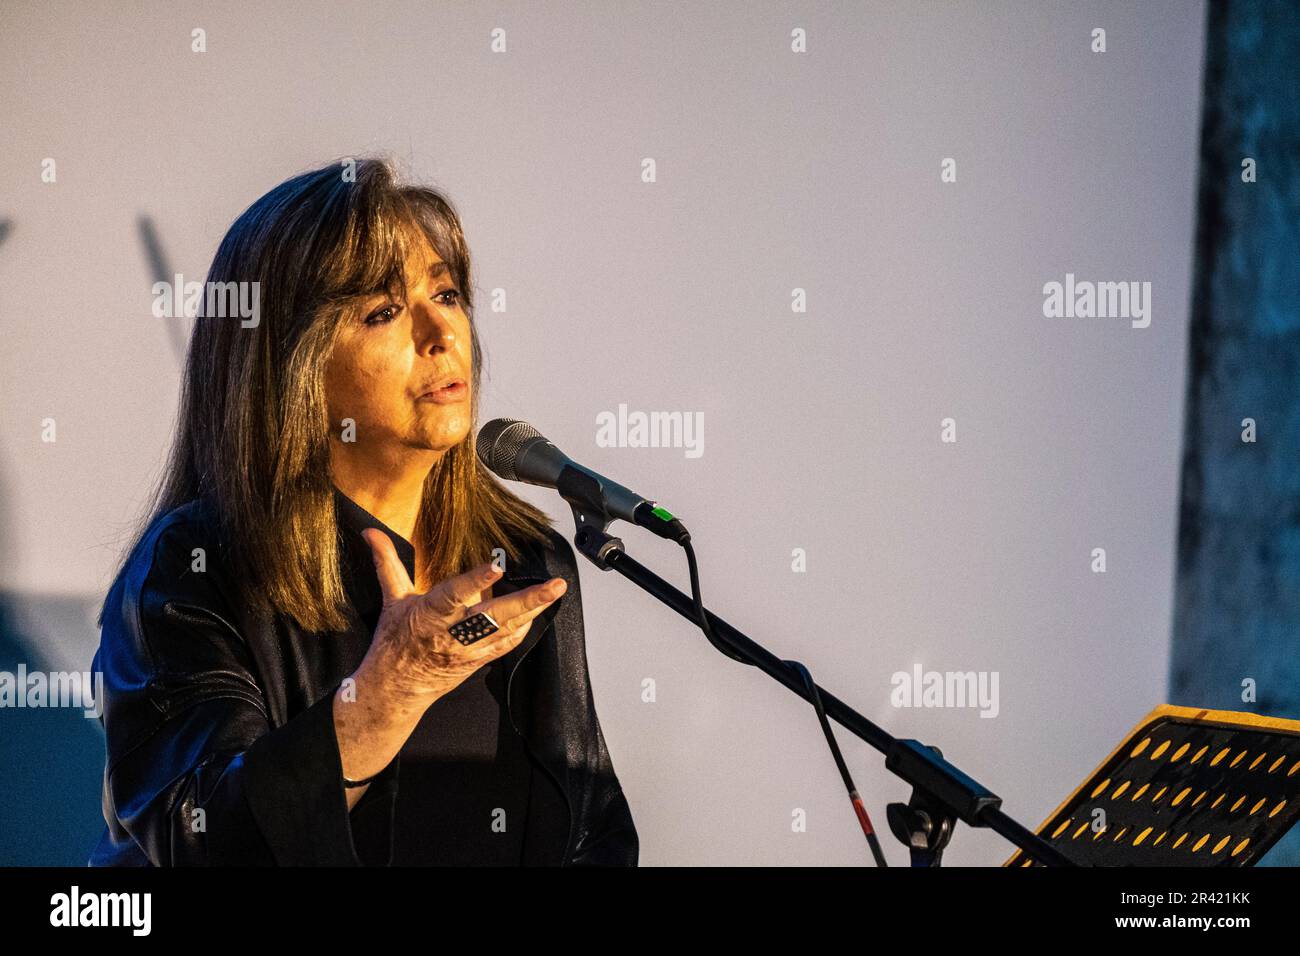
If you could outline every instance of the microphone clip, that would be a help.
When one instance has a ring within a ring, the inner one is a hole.
[[[607,512],[604,502],[604,497],[599,482],[589,474],[576,468],[566,466],[561,472],[556,484],[557,491],[570,504],[576,526],[575,543],[580,551],[600,569],[606,571],[613,569],[610,560],[612,554],[624,552],[623,540],[607,533],[608,525],[616,518]]]

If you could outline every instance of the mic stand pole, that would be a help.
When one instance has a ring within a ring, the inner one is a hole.
[[[971,827],[988,827],[1044,865],[1075,866],[1065,855],[1002,811],[1000,798],[943,758],[939,750],[914,739],[895,738],[817,685],[827,715],[884,755],[887,769],[914,787],[909,804],[890,803],[887,814],[892,833],[910,849],[912,866],[938,866],[958,819]],[[615,570],[699,627],[693,600],[626,554],[622,540],[605,532],[613,518],[605,512],[596,482],[574,476],[560,482],[561,494],[570,502],[577,527],[575,542],[579,551],[601,570]],[[812,698],[799,677],[782,660],[706,609],[714,634],[736,654],[811,704]]]

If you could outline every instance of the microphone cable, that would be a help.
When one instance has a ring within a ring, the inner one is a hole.
[[[878,868],[888,866],[872,823],[844,759],[829,721],[817,686],[806,666],[797,661],[783,660],[784,664],[799,674],[811,698],[821,727],[857,817]],[[686,552],[691,583],[692,599],[699,625],[712,646],[731,659],[753,666],[751,662],[732,652],[714,633],[702,602],[697,562],[689,534],[683,527],[677,540]]]

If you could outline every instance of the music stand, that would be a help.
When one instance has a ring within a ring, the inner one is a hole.
[[[1164,705],[1152,710],[1069,798],[1036,831],[1043,839],[1080,866],[1248,866],[1254,864],[1300,818],[1300,721],[1243,713]],[[1017,850],[1003,866],[1040,865]]]

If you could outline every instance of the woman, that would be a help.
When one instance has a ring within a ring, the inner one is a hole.
[[[247,209],[224,236],[209,273],[207,289],[253,289],[260,309],[255,324],[221,315],[219,294],[195,323],[184,380],[178,433],[154,507],[104,603],[95,668],[104,675],[105,831],[89,862],[93,865],[260,864],[637,865],[638,837],[596,717],[586,660],[578,575],[573,550],[542,513],[506,490],[479,464],[474,448],[482,356],[473,317],[469,255],[457,214],[437,191],[398,184],[383,161],[327,166],[283,182]],[[500,629],[463,644],[453,628],[483,611]]]

